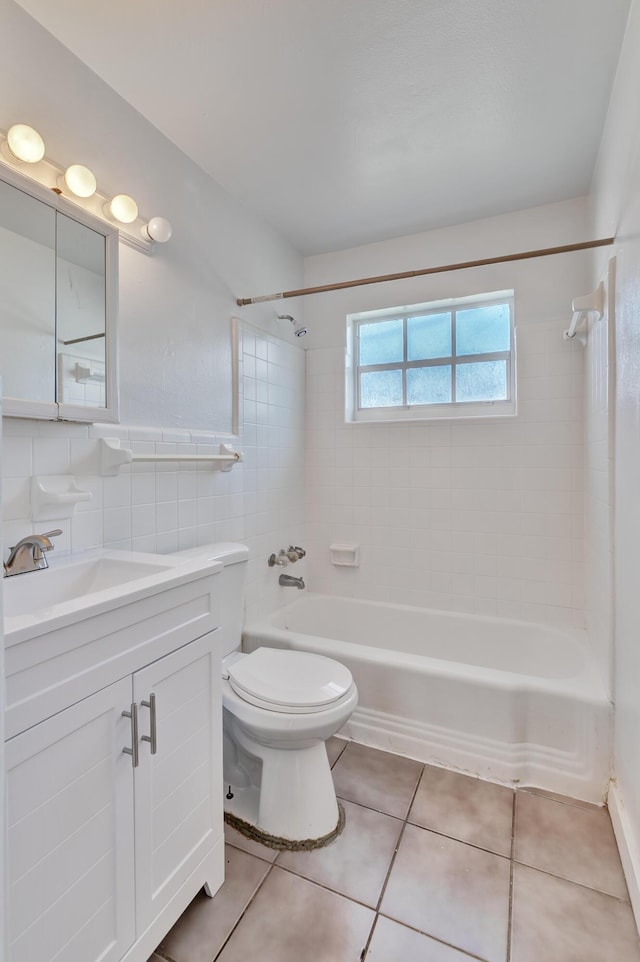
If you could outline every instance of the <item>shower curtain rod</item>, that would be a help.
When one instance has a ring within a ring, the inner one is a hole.
[[[248,298],[238,298],[236,303],[241,306],[288,298],[333,291],[390,281],[472,268],[551,255],[587,250],[611,245],[616,241],[614,237],[596,240],[487,258],[422,269],[376,276],[272,294]]]

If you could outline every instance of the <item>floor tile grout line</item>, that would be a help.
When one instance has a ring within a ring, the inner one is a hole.
[[[322,889],[336,895],[364,908],[368,909],[369,911],[376,912],[376,908],[370,904],[330,887],[325,883],[320,882],[303,875],[288,867],[283,865],[279,865],[274,862],[273,866],[288,874],[293,876],[298,879],[301,879]]]
[[[516,791],[514,791],[512,802],[512,815],[510,857],[509,891],[508,902],[508,920],[507,931],[506,954],[506,962],[510,962],[511,954],[511,944],[513,913],[513,899],[514,865],[515,837],[516,827]]]
[[[518,792],[530,795],[570,807],[576,808],[580,810],[597,814],[609,814],[606,804],[600,805],[578,799],[573,799],[568,796],[562,796],[558,797],[545,794],[545,790],[527,786],[518,786],[515,790]]]
[[[214,957],[212,962],[214,962],[218,959],[236,930],[245,916],[249,908],[254,901],[258,893],[263,886],[273,867],[273,863],[268,863],[269,867],[267,871],[248,901],[233,926],[227,937]]]
[[[366,962],[366,959],[380,915],[376,912],[375,912],[373,921],[369,933],[359,957],[359,962]]]
[[[475,962],[487,962],[486,959],[469,952],[452,943],[444,941],[438,937],[426,931],[404,922],[382,912],[376,914],[376,921],[381,918],[391,921],[403,928],[406,928],[420,935],[424,936],[435,943],[455,950],[463,956]]]
[[[369,935],[362,952],[361,957],[362,962],[365,960],[368,953],[380,913],[380,909],[392,869],[395,862],[408,820],[409,813],[413,804],[426,766],[423,763],[417,777],[415,786],[403,820],[389,865],[380,892],[375,908],[375,917]]]
[[[410,820],[409,815],[403,818],[397,815],[393,815],[378,808],[375,808],[342,796],[337,796],[341,801],[345,801],[349,803],[365,809],[409,824],[415,827],[431,833],[460,843],[503,859],[510,860],[510,854],[501,853],[478,844],[446,833]]]
[[[535,871],[548,877],[560,880],[598,894],[603,895],[616,901],[623,905],[629,906],[631,904],[629,899],[625,899],[582,882],[549,871],[519,860],[514,858],[513,861],[514,865],[520,865],[533,871]]]
[[[397,856],[408,821],[410,811],[415,799],[424,771],[425,766],[423,764],[418,776],[415,787],[410,800],[398,837],[380,893],[375,909],[376,913],[379,914],[380,907],[386,891],[387,884]]]
[[[157,947],[152,955],[152,959],[156,955],[165,962],[176,962],[176,960],[171,956],[158,948]]]

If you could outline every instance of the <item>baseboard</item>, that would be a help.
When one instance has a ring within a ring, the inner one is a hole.
[[[626,880],[631,903],[637,926],[640,933],[640,849],[636,832],[625,806],[617,782],[611,781],[608,795],[608,806]]]

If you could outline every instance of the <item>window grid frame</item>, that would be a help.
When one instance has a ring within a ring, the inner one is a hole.
[[[355,345],[357,362],[355,368],[355,389],[356,415],[362,412],[411,412],[433,408],[450,408],[452,412],[471,405],[512,406],[515,401],[515,387],[513,373],[514,348],[515,344],[513,310],[513,297],[499,297],[467,302],[445,308],[441,306],[430,309],[397,311],[375,318],[360,318],[355,321]],[[456,333],[457,312],[500,305],[506,305],[509,311],[509,351],[462,355],[456,355],[457,340]],[[506,377],[507,397],[503,399],[475,401],[459,401],[456,397],[456,369],[460,364],[504,359],[506,363]],[[413,361],[407,360],[408,344],[408,319],[425,316],[450,314],[452,355]],[[403,360],[371,365],[360,365],[360,328],[365,325],[387,322],[394,320],[403,320]],[[451,367],[451,401],[411,404],[407,403],[407,370],[447,366]],[[361,374],[387,370],[400,370],[402,381],[402,405],[361,407]]]

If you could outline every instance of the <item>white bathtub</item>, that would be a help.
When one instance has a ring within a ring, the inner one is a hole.
[[[341,733],[359,742],[443,766],[468,771],[495,781],[531,785],[602,804],[608,786],[610,707],[584,632],[563,630],[517,621],[452,613],[306,593],[290,605],[245,628],[242,647],[249,652],[262,645],[323,653],[349,666],[359,689],[359,707]]]

